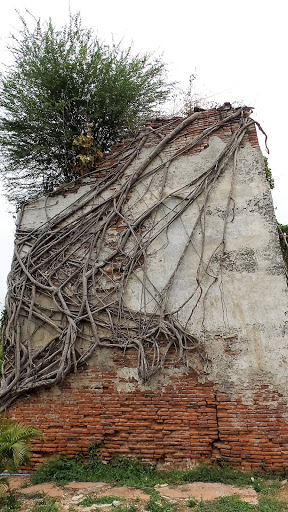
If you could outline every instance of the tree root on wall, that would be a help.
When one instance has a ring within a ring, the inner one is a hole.
[[[151,128],[141,133],[126,154],[120,154],[118,164],[113,166],[106,176],[74,202],[69,208],[56,215],[40,227],[28,232],[18,228],[12,268],[8,281],[8,292],[6,300],[7,317],[3,331],[3,344],[5,355],[0,396],[2,410],[8,407],[19,395],[61,382],[67,374],[84,364],[96,350],[102,347],[116,347],[123,350],[134,349],[138,352],[138,377],[144,384],[163,366],[171,349],[175,349],[176,360],[187,361],[188,352],[198,351],[205,358],[203,345],[187,326],[203,294],[202,275],[209,273],[212,258],[216,252],[220,263],[225,250],[225,237],[228,218],[233,208],[232,186],[227,200],[222,237],[208,262],[204,260],[206,207],[213,187],[231,159],[236,161],[237,150],[248,128],[254,123],[246,109],[240,108],[205,130],[191,141],[180,148],[153,169],[150,165],[183,129],[198,118],[198,112],[179,123],[165,138]],[[154,311],[133,311],[125,305],[125,292],[129,280],[140,267],[143,275],[141,284],[144,295],[150,293],[153,286],[147,273],[148,250],[155,239],[168,230],[201,195],[202,201],[194,226],[187,235],[187,242],[171,276],[162,290],[154,290]],[[184,198],[178,197],[177,207],[163,213],[165,204],[178,193],[163,195],[170,163],[193,148],[224,125],[237,120],[237,127],[214,164],[184,187],[190,192]],[[168,306],[169,295],[179,269],[200,228],[202,241],[195,286],[186,302],[173,311]],[[132,215],[128,203],[135,188],[139,183],[149,189],[148,179],[156,176],[161,177],[160,197],[141,214]],[[137,156],[153,132],[159,142],[141,164],[137,165]],[[45,345],[35,348],[32,337],[45,328],[52,335]],[[194,305],[185,326],[178,319],[178,314],[187,302],[194,299]],[[23,327],[28,318],[34,326],[33,333],[25,334]],[[110,235],[115,226],[122,226],[115,239]],[[46,298],[49,304],[45,306],[40,297]],[[212,283],[217,280],[217,275],[212,278]]]

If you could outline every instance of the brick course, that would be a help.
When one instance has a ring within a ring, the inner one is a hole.
[[[116,389],[117,371],[128,363],[130,368],[136,355],[132,353],[125,357],[117,350],[114,354],[115,366],[107,372],[96,366],[88,366],[78,374],[70,375],[59,387],[39,392],[19,401],[9,409],[9,416],[19,421],[38,426],[45,434],[47,442],[33,442],[32,464],[37,464],[53,454],[62,453],[72,456],[80,452],[85,453],[91,443],[96,443],[103,460],[110,460],[113,455],[125,455],[139,457],[144,461],[167,465],[185,466],[190,464],[218,460],[223,460],[248,470],[261,467],[265,469],[282,469],[288,459],[288,427],[285,420],[286,402],[280,394],[264,385],[255,386],[253,403],[245,405],[240,398],[232,399],[227,394],[219,392],[213,383],[200,384],[194,374],[169,376],[169,382],[154,391],[141,389],[134,380],[134,389],[128,392]]]

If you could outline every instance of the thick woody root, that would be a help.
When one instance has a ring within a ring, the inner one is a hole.
[[[169,353],[176,351],[175,361],[187,362],[187,353],[195,351],[205,360],[203,346],[187,325],[193,318],[193,314],[203,294],[202,277],[208,274],[214,252],[206,263],[203,257],[205,241],[205,214],[210,194],[216,182],[231,160],[236,159],[237,151],[246,131],[254,122],[248,117],[247,110],[239,109],[207,129],[155,167],[151,166],[155,159],[185,127],[198,118],[198,113],[187,118],[161,140],[140,165],[134,165],[151,132],[147,130],[136,139],[133,149],[120,156],[118,164],[90,190],[77,199],[75,203],[34,231],[25,232],[18,228],[12,269],[9,277],[6,303],[7,315],[3,339],[5,355],[1,393],[2,410],[8,407],[19,395],[61,382],[67,374],[84,364],[94,352],[102,347],[138,350],[138,378],[145,383],[160,369],[164,367]],[[147,265],[151,244],[185,213],[187,209],[201,196],[202,206],[173,273],[162,290],[158,290],[149,280]],[[169,166],[173,160],[191,149],[222,126],[236,119],[238,127],[213,165],[190,183],[169,195],[164,195]],[[186,301],[173,312],[168,306],[169,296],[178,271],[200,227],[202,241],[195,287]],[[142,213],[132,216],[128,201],[139,183],[148,190],[151,182],[156,175],[162,179],[159,198]],[[140,311],[133,311],[125,306],[125,293],[129,281],[140,267],[142,272],[143,306]],[[215,252],[220,253],[219,263],[225,250],[226,227],[233,200],[231,184],[223,227],[223,235]],[[37,349],[33,347],[33,336],[46,329],[52,334],[48,343]],[[190,299],[194,304],[186,325],[179,323],[178,314]],[[155,308],[148,312],[146,306],[147,298],[153,287]],[[30,321],[35,330],[28,335],[23,333],[23,318]],[[167,210],[165,206],[170,198],[178,198],[177,207]],[[111,236],[115,225],[122,228],[115,238]],[[49,306],[44,307],[41,296],[48,300]],[[188,191],[184,198],[180,195],[183,188]]]

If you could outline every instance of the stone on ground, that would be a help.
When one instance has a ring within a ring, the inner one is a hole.
[[[40,483],[42,484],[38,484],[21,489],[18,489],[18,492],[22,494],[44,493],[48,496],[54,498],[63,497],[65,493],[65,489],[59,487],[55,487],[52,483]]]

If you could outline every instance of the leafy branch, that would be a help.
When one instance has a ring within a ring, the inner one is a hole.
[[[161,60],[147,53],[133,55],[131,47],[123,49],[119,43],[109,46],[97,38],[91,30],[83,27],[79,13],[70,17],[68,24],[57,31],[51,20],[44,22],[32,18],[33,26],[31,30],[24,18],[20,16],[21,27],[18,35],[13,35],[9,49],[15,61],[0,75],[0,144],[2,152],[1,169],[8,198],[18,204],[31,197],[51,191],[59,184],[73,180],[82,167],[80,163],[92,155],[77,152],[77,138],[89,135],[89,128],[93,139],[95,152],[107,152],[113,143],[133,133],[167,97],[171,87],[166,81],[165,66]],[[95,164],[90,161],[88,168]]]

